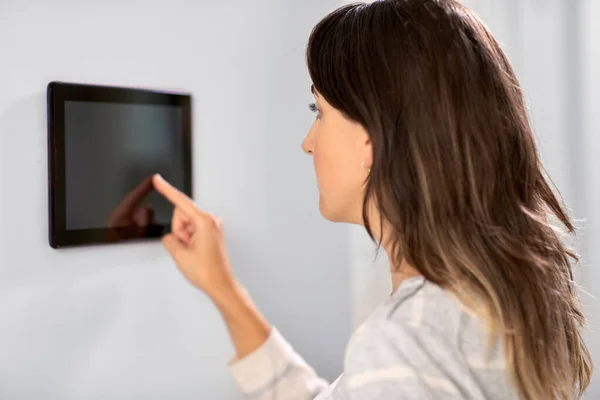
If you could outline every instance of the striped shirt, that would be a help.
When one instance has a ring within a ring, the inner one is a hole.
[[[479,319],[463,307],[453,295],[421,277],[415,277],[403,281],[399,288],[377,308],[353,334],[346,348],[343,374],[331,385],[318,375],[274,328],[264,345],[248,356],[230,364],[230,371],[247,399],[266,400],[330,400],[475,399],[517,399],[505,368],[503,347],[499,341],[492,346],[491,352],[487,353],[488,329]]]

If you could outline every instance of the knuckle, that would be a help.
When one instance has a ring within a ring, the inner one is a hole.
[[[205,214],[198,214],[197,220],[200,224],[205,225],[205,226],[211,222],[211,219],[209,215]]]

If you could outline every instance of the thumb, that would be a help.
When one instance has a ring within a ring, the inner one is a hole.
[[[184,255],[187,251],[186,247],[174,234],[170,233],[163,237],[162,242],[164,246],[170,254],[176,263],[179,263]]]

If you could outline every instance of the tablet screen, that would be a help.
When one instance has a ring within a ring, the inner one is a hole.
[[[54,171],[53,215],[54,223],[54,240],[62,243],[54,246],[115,241],[144,237],[157,237],[169,229],[173,207],[152,188],[150,177],[158,172],[176,187],[190,195],[189,122],[189,103],[175,95],[145,92],[140,94],[134,89],[115,89],[94,87],[95,91],[86,86],[77,91],[64,92],[62,96],[55,96],[58,88],[54,87],[53,109],[61,108],[59,121],[53,121]]]
[[[66,101],[65,106],[65,159],[66,181],[66,229],[71,230],[107,227],[111,214],[124,199],[150,176],[154,173],[159,173],[177,187],[183,187],[184,174],[183,139],[181,121],[182,107],[159,105]],[[140,201],[139,207],[151,207],[154,223],[169,224],[172,211],[170,204],[154,191],[150,191]],[[127,224],[127,218],[113,223],[122,226]],[[139,221],[148,216],[137,216]]]

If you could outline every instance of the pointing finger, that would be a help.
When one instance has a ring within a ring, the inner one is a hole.
[[[179,209],[189,217],[192,218],[196,216],[203,216],[204,214],[189,197],[167,182],[158,174],[153,176],[152,181],[156,190],[177,208]]]

